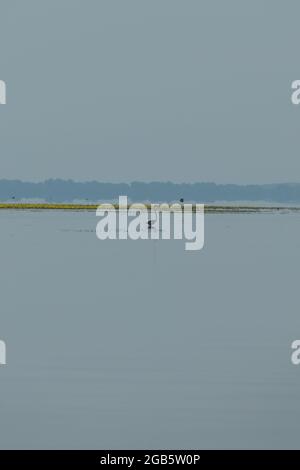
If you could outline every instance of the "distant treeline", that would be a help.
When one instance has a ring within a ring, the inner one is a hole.
[[[137,201],[166,202],[177,201],[182,198],[186,201],[209,203],[220,201],[232,202],[237,201],[260,201],[286,203],[291,202],[300,202],[300,183],[248,185],[204,183],[198,182],[193,184],[165,182],[154,182],[146,183],[142,182],[122,183],[106,183],[94,181],[88,182],[77,182],[72,180],[50,179],[43,182],[25,182],[17,180],[9,180],[1,179],[0,184],[0,200],[40,199],[51,202],[68,202],[76,200],[94,201],[115,200],[121,195],[127,195],[131,201]]]

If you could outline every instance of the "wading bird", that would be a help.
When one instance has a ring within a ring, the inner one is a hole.
[[[154,226],[157,221],[157,217],[156,206],[154,210],[155,219],[149,219],[147,223],[149,231],[150,230],[153,228],[154,228]]]

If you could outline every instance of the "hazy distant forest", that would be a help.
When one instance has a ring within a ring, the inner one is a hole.
[[[220,184],[210,183],[194,183],[190,184],[166,182],[158,182],[106,183],[94,181],[86,182],[78,182],[71,180],[52,179],[36,183],[1,179],[0,184],[0,201],[30,199],[38,199],[50,202],[70,202],[76,200],[80,200],[96,202],[106,200],[116,200],[121,195],[126,195],[132,201],[170,202],[177,201],[182,198],[186,201],[205,203],[209,202],[260,201],[284,203],[295,203],[300,202],[300,183],[253,185]]]

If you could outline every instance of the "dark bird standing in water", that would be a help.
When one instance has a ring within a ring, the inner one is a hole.
[[[153,227],[154,229],[154,224],[155,224],[157,220],[157,216],[156,209],[155,210],[155,219],[149,219],[147,222],[148,228],[150,231]]]

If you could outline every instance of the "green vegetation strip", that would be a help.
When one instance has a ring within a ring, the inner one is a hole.
[[[54,203],[0,203],[0,210],[53,210],[76,211],[88,211],[86,210],[95,211],[101,203],[97,204],[76,204]],[[246,206],[238,205],[240,206],[205,205],[205,213],[236,213],[263,212],[286,211],[300,211],[300,207],[289,207],[267,206]],[[119,204],[112,204],[116,210],[125,209],[127,207],[119,207]],[[147,209],[151,208],[151,204],[146,204]],[[107,203],[103,203],[103,209]],[[197,210],[196,209],[194,204],[193,211]],[[158,203],[156,207],[160,207]],[[166,208],[165,210],[170,210]]]

